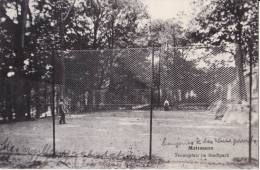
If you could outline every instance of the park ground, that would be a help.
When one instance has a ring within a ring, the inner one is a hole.
[[[149,111],[111,111],[109,112],[102,112],[71,115],[66,115],[67,122],[63,125],[58,125],[58,116],[56,120],[56,157],[52,157],[52,118],[47,118],[34,121],[20,122],[0,125],[0,168],[144,168],[199,168],[216,169],[230,168],[234,169],[241,168],[258,168],[258,127],[254,126],[252,130],[253,139],[252,142],[252,164],[247,164],[248,150],[248,126],[232,123],[225,123],[220,120],[214,120],[214,115],[208,112],[200,111],[153,111],[152,161],[148,160],[149,150]],[[197,150],[199,147],[204,149]]]

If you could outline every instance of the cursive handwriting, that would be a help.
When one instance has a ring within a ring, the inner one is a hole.
[[[169,146],[171,145],[176,147],[177,148],[183,145],[183,146],[190,145],[188,146],[197,145],[203,145],[207,144],[208,145],[225,144],[229,144],[234,146],[236,145],[248,143],[249,140],[248,139],[240,138],[225,138],[221,137],[215,138],[201,138],[197,137],[192,139],[181,140],[178,137],[176,142],[171,142],[165,137],[163,137],[161,145],[164,146]],[[258,144],[258,139],[254,139],[252,135],[252,143],[254,144]]]

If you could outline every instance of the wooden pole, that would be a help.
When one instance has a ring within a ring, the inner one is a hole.
[[[158,97],[157,101],[158,99],[158,107],[160,110],[161,106],[161,91],[160,93],[161,89],[161,50],[160,52],[159,57],[159,61],[158,76],[158,94],[157,99]]]
[[[153,44],[152,51],[152,68],[151,83],[151,94],[150,109],[150,133],[149,148],[149,158],[151,161],[152,157],[152,126],[153,110],[153,94],[154,78],[154,46]]]
[[[52,94],[51,98],[52,96],[51,105],[52,103],[51,112],[52,116],[53,130],[53,156],[57,155],[56,154],[55,149],[55,62],[54,53],[53,51],[52,58],[53,71],[52,76]]]
[[[249,81],[249,130],[248,128],[249,132],[249,156],[248,160],[250,164],[251,163],[252,157],[252,152],[251,154],[252,148],[252,125],[251,127],[252,121],[251,123],[252,119],[252,64],[253,60],[252,59],[252,55],[250,55],[250,60],[249,62],[250,66]]]

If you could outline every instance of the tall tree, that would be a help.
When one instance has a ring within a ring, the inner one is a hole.
[[[0,17],[2,21],[0,26],[4,29],[4,33],[2,34],[2,38],[8,38],[8,45],[4,45],[5,47],[9,46],[9,50],[6,54],[10,53],[7,58],[9,59],[12,58],[13,64],[8,67],[12,69],[12,75],[16,82],[13,86],[14,86],[13,90],[15,90],[15,97],[14,101],[13,106],[9,107],[10,110],[7,112],[11,113],[13,108],[15,112],[17,119],[24,119],[26,111],[24,105],[25,105],[24,101],[25,91],[25,78],[23,66],[24,66],[25,52],[25,39],[27,24],[30,24],[31,20],[31,12],[29,6],[29,0],[25,0],[21,1],[0,1]],[[8,14],[7,10],[11,10],[13,13],[12,17]],[[10,37],[4,37],[8,35]],[[10,55],[11,50],[13,52]],[[7,74],[9,73],[11,72],[7,72]],[[5,75],[5,77],[7,76],[9,75]]]
[[[207,44],[218,45],[225,45],[236,44],[236,53],[234,53],[234,58],[236,66],[238,69],[238,73],[240,92],[240,100],[247,100],[245,85],[244,70],[245,66],[248,62],[250,57],[253,58],[253,62],[256,63],[258,60],[258,50],[257,43],[258,45],[257,18],[257,0],[223,0],[215,1],[217,0],[212,0],[210,4],[205,7],[197,17],[197,21],[199,25],[198,29],[191,34],[191,36],[195,42],[202,42]]]
[[[0,67],[3,81],[7,90],[14,91],[15,93],[6,93],[6,103],[8,103],[7,112],[11,115],[14,111],[16,114],[16,118],[23,120],[25,117],[25,112],[30,119],[30,99],[33,88],[36,92],[36,100],[40,98],[39,93],[37,93],[39,89],[40,81],[49,81],[51,73],[51,61],[50,59],[53,51],[58,49],[60,42],[56,40],[60,39],[58,30],[56,29],[60,15],[59,10],[58,1],[52,2],[43,0],[39,1],[31,0],[12,0],[10,1],[0,1],[0,16],[1,20],[0,27],[1,27],[0,40],[1,45],[0,49],[2,65]],[[62,8],[72,12],[71,4],[67,1],[62,1]],[[66,21],[70,12],[62,19]],[[40,110],[36,107],[37,112]],[[37,102],[37,106],[41,101]]]
[[[90,0],[86,1],[80,0],[76,6],[75,10],[75,14],[72,22],[67,26],[70,28],[65,31],[67,36],[70,41],[65,43],[73,49],[82,49],[86,50],[89,49],[93,50],[107,48],[113,48],[120,47],[122,48],[134,46],[134,40],[137,35],[138,28],[140,23],[143,19],[147,18],[147,14],[143,4],[137,0],[125,1],[127,0],[111,0],[107,1],[101,0]],[[90,77],[92,77],[91,83],[89,85],[89,105],[92,105],[93,99],[94,98],[93,89],[101,89],[102,84],[95,82],[105,82],[100,79],[99,73],[105,77],[104,70],[104,65],[99,61],[100,57],[100,53],[96,53],[97,56],[92,58],[91,68],[89,71]],[[112,68],[115,61],[115,55],[112,51],[112,53],[107,53],[109,60],[108,69],[110,73],[108,73],[110,78],[110,85],[113,86]]]

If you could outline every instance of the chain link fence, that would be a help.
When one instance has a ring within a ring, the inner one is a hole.
[[[221,51],[224,50],[220,47],[210,48],[204,48],[192,47],[190,48],[178,48],[166,51],[162,54],[164,55],[162,63],[162,83],[161,85],[164,98],[168,98],[173,108],[180,109],[194,110],[195,109],[210,109],[218,101],[231,100],[231,97],[237,97],[232,95],[227,96],[228,88],[227,90],[229,84],[235,81],[237,77],[237,70],[231,54]],[[236,94],[238,93],[237,89],[233,92]]]
[[[138,48],[95,50],[75,50],[62,52],[61,59],[63,62],[60,67],[65,71],[60,73],[64,86],[60,87],[69,112],[74,113],[84,113],[103,110],[137,110],[141,109],[146,110],[150,109],[151,95],[153,95],[153,109],[163,109],[166,99],[169,103],[171,110],[208,110],[216,113],[216,118],[221,118],[228,109],[228,104],[240,104],[249,100],[249,90],[248,75],[245,73],[248,68],[244,67],[242,73],[237,66],[240,62],[234,60],[236,52],[226,51],[225,47],[177,47],[165,49],[157,47],[151,48]],[[151,94],[151,87],[153,92]]]
[[[25,116],[38,118],[51,116],[51,96],[54,95],[55,105],[55,111],[60,98],[64,98],[66,106],[67,112],[74,114],[111,110],[150,110],[151,98],[153,98],[153,109],[162,110],[168,100],[170,110],[186,110],[184,111],[206,110],[216,114],[216,119],[221,119],[225,113],[234,110],[241,110],[247,113],[249,98],[249,66],[245,65],[241,68],[237,67],[240,63],[237,59],[238,52],[234,50],[229,51],[223,47],[207,47],[191,46],[189,47],[175,47],[163,48],[159,47],[94,50],[76,50],[57,52],[53,56],[53,61],[49,58],[49,63],[54,63],[55,73],[52,81],[52,77],[51,64],[48,65],[49,69],[43,76],[47,76],[45,81],[34,81],[30,79],[18,80],[12,77],[3,78],[1,81],[1,93],[4,94],[0,97],[1,111],[1,116],[3,120],[10,120],[15,119],[15,109],[18,109],[19,100],[15,98],[18,90],[17,84],[21,84],[24,90],[24,94],[22,100]],[[253,69],[252,97],[253,101],[252,112],[258,112],[257,99],[258,101],[258,66],[256,65]],[[56,84],[55,89],[55,93],[52,93],[52,82]],[[22,83],[15,83],[18,81]]]
[[[227,122],[237,121],[238,123],[245,124],[249,123],[256,127],[258,120],[258,64],[253,68],[252,77],[253,82],[250,84],[250,70],[247,64],[239,68],[240,62],[237,58],[238,51],[227,51],[227,48],[219,47],[175,47],[163,48],[159,47],[95,50],[74,50],[58,52],[48,58],[47,71],[40,74],[45,77],[39,81],[27,78],[16,79],[15,76],[5,77],[0,77],[0,119],[0,123],[7,123],[12,121],[25,119],[16,119],[23,113],[28,120],[41,118],[45,120],[32,122],[29,128],[39,130],[21,137],[20,133],[24,133],[23,128],[16,128],[20,134],[9,137],[9,133],[3,133],[5,137],[12,139],[16,143],[25,141],[35,148],[47,144],[52,147],[53,156],[56,149],[58,154],[66,147],[75,144],[74,139],[86,137],[84,142],[75,145],[76,150],[88,149],[96,141],[106,141],[107,131],[102,130],[109,127],[111,136],[118,134],[119,138],[113,139],[104,147],[112,147],[113,140],[117,148],[125,149],[125,141],[141,153],[146,153],[143,148],[148,145],[147,132],[150,130],[149,156],[152,152],[152,134],[155,133],[155,141],[158,140],[159,133],[165,137],[168,132],[159,122],[164,122],[168,126],[169,120],[173,121],[181,114],[194,116],[198,113],[203,116],[207,115],[209,120],[214,118],[223,120]],[[65,100],[66,113],[73,114],[65,118],[69,123],[65,126],[56,126],[61,116],[58,105],[61,98]],[[95,130],[96,119],[92,119],[95,113],[105,113],[106,117],[101,118],[103,125]],[[120,118],[120,124],[130,124],[132,128],[118,128],[118,124],[114,126],[109,126],[119,120],[113,118],[122,116],[128,119]],[[152,132],[153,114],[155,122],[154,127],[163,127],[162,131]],[[61,128],[66,128],[66,134],[70,136],[72,140],[66,140],[67,136],[61,133]],[[95,150],[104,149],[102,142],[97,145],[93,145]],[[56,137],[60,141],[56,148],[55,141]],[[96,135],[96,130],[104,134]],[[135,126],[138,122],[143,126]],[[92,115],[79,115],[77,114],[94,114]],[[85,144],[86,140],[91,142]],[[252,91],[250,96],[250,86]],[[150,119],[150,129],[148,125]],[[140,132],[136,133],[140,127]],[[128,134],[132,135],[128,139]],[[32,143],[29,141],[37,141]]]
[[[69,111],[73,113],[81,113],[102,110],[114,110],[137,109],[148,107],[150,100],[151,74],[151,51],[148,49],[124,49],[122,50],[95,50],[69,51],[64,54],[64,83],[65,85],[63,90],[64,94],[64,98],[67,104]]]

